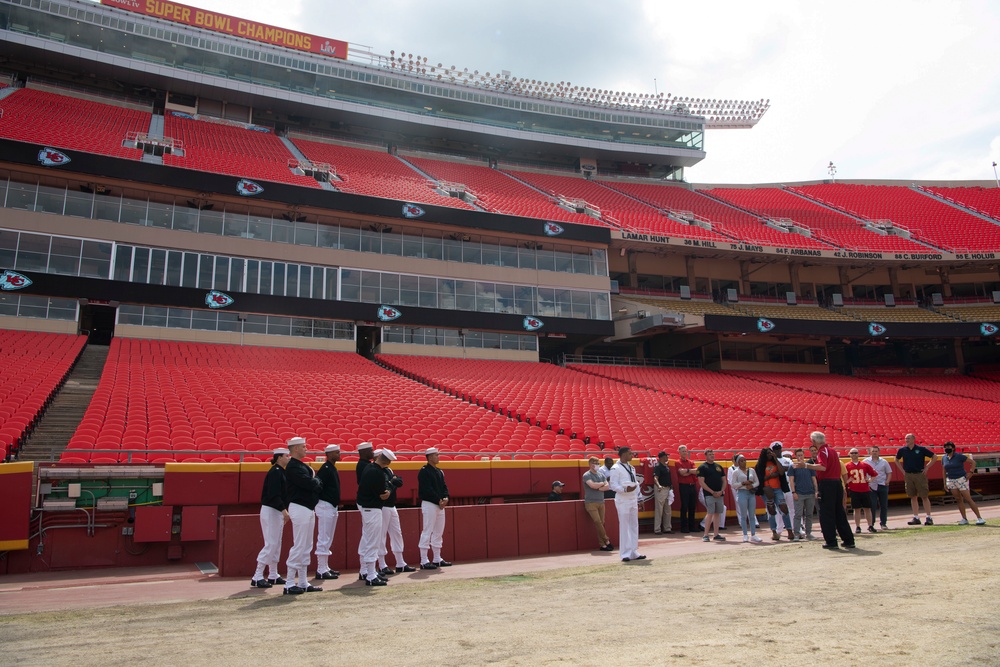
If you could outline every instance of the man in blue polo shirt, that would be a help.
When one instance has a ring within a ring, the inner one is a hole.
[[[910,499],[913,518],[907,525],[920,525],[918,497],[922,502],[926,515],[924,525],[933,525],[930,506],[928,481],[926,471],[934,462],[936,458],[935,454],[925,447],[916,445],[915,437],[912,433],[905,436],[906,445],[898,450],[895,458],[896,462],[903,469],[906,492]]]

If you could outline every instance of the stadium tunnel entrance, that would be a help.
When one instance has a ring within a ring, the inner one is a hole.
[[[117,305],[92,303],[88,303],[81,306],[80,319],[80,333],[88,336],[88,344],[106,346],[110,344],[115,332]]]
[[[381,342],[381,332],[380,327],[358,325],[356,328],[356,339],[357,345],[356,350],[357,354],[371,360],[374,360],[376,349]]]

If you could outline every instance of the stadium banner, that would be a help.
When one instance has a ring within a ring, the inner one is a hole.
[[[947,261],[994,260],[1000,257],[1000,253],[990,252],[957,254],[929,249],[927,253],[917,253],[814,249],[789,247],[784,246],[780,247],[747,243],[681,238],[658,234],[613,230],[611,234],[613,240],[692,248],[701,248],[709,250],[739,253],[747,253],[779,256],[788,258],[850,260],[875,261],[919,261],[924,262]]]
[[[866,322],[765,318],[742,316],[729,316],[708,314],[704,316],[706,330],[720,332],[777,335],[808,335],[863,339],[929,338],[977,338],[982,336],[979,323],[962,322],[948,323],[930,322],[926,323],[908,322],[897,322],[878,320],[877,313],[872,312],[872,321]]]
[[[116,179],[149,185],[174,187],[195,192],[239,197],[240,177],[199,171],[64,149],[55,151],[43,145],[0,139],[0,154],[5,162],[37,166],[41,164],[54,170],[83,174],[101,179]],[[252,199],[283,204],[402,220],[413,219],[412,204],[397,200],[253,179],[262,191]],[[529,236],[552,240],[545,231],[547,223],[538,219],[431,205],[420,203],[419,222]],[[611,241],[610,230],[603,226],[560,223],[559,242],[580,241],[607,246]],[[39,156],[55,153],[62,155],[58,163],[45,164]]]
[[[336,40],[243,19],[166,0],[101,0],[102,5],[211,31],[252,40],[263,43],[340,59],[348,59],[348,42]]]
[[[213,297],[224,297],[227,302],[220,308],[232,312],[360,322],[374,321],[379,304],[265,295],[231,291],[221,292],[198,288],[189,288],[67,276],[24,271],[19,273],[31,282],[20,293],[57,298],[81,299],[129,304],[204,310],[217,308],[206,303]],[[524,334],[524,315],[464,311],[403,306],[399,318],[391,321],[391,325],[500,331]],[[545,317],[544,333],[604,337],[614,335],[614,323],[608,320]],[[0,266],[0,273],[10,267]]]

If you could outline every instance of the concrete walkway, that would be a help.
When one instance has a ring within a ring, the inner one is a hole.
[[[193,564],[154,567],[84,570],[7,576],[0,579],[0,615],[91,609],[110,606],[217,600],[281,595],[280,586],[269,589],[251,589],[247,578],[222,578],[215,574],[205,574]],[[621,564],[617,552],[599,552],[595,551],[516,559],[459,563],[444,569],[391,576],[389,586],[418,585],[428,581],[510,576],[569,568],[617,564],[625,568],[633,565]],[[771,542],[766,524],[760,535],[766,540],[761,545],[743,544],[738,527],[731,523],[725,532],[726,543],[704,543],[699,534],[640,535],[640,549],[650,560],[729,549],[754,549],[811,548],[820,553],[821,540],[810,543]],[[934,508],[935,526],[953,526],[961,518],[956,505]],[[905,524],[912,516],[899,506],[890,512],[889,531],[922,530]],[[361,587],[356,571],[346,571],[338,580],[321,582],[326,591],[352,586]],[[1000,500],[980,505],[981,513],[995,527],[1000,516]],[[879,539],[879,535],[865,533],[859,536],[861,543]],[[966,530],[982,530],[986,528],[969,525]],[[816,521],[813,532],[819,536],[819,527]]]

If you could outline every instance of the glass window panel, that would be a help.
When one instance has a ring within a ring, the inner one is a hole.
[[[309,266],[299,266],[298,297],[311,298],[312,294],[311,280],[312,270]]]
[[[591,249],[592,269],[594,275],[599,275],[604,276],[608,275],[607,260],[607,252],[603,249]]]
[[[59,255],[50,255],[47,271],[54,274],[67,275],[75,276],[79,274],[79,264],[80,262],[78,257],[70,257]]]
[[[513,246],[500,245],[499,250],[500,265],[507,267],[518,267],[518,249]]]
[[[379,303],[381,299],[380,282],[380,275],[378,272],[364,271],[361,277],[361,301],[367,303]]]
[[[19,233],[12,231],[0,230],[0,267],[14,266],[15,262]]]
[[[355,326],[353,323],[345,322],[334,322],[334,338],[340,340],[355,340]]]
[[[382,331],[383,337],[383,342],[394,343],[403,343],[403,328],[395,326],[385,326]]]
[[[462,262],[462,241],[447,238],[442,240],[444,255],[444,259],[447,261]]]
[[[298,222],[294,224],[294,241],[296,245],[316,247],[317,243],[317,226],[315,223],[303,222]]]
[[[495,312],[496,306],[496,301],[495,284],[487,282],[477,282],[476,310],[480,312]]]
[[[355,229],[340,228],[340,245],[343,249],[347,250],[360,251],[360,231]]]
[[[164,275],[166,264],[166,251],[157,249],[152,249],[150,257],[150,273],[149,284],[164,284]]]
[[[138,283],[146,283],[148,280],[149,264],[149,248],[136,247],[134,251],[133,268],[131,281]]]
[[[272,219],[271,232],[271,241],[281,243],[292,243],[294,232],[294,226],[292,222],[281,219]]]
[[[329,300],[337,300],[337,289],[338,269],[329,268],[325,270],[325,278],[326,282],[325,291],[325,298]]]
[[[11,182],[9,186],[7,197],[6,208],[33,210],[36,196],[36,186]]]
[[[304,318],[292,318],[291,323],[291,335],[302,337],[312,337],[312,320]]]
[[[65,191],[63,188],[57,188],[45,186],[40,186],[38,190],[35,206],[35,211],[57,214],[62,214],[64,205]]]
[[[249,216],[249,227],[248,238],[269,241],[271,240],[271,234],[272,222],[271,218],[258,216]]]
[[[591,315],[594,319],[607,320],[611,319],[610,308],[610,296],[605,293],[592,293],[592,311]]]
[[[133,249],[131,246],[118,245],[116,249],[115,258],[115,266],[113,279],[121,281],[130,281],[131,264]]]
[[[224,211],[223,235],[232,237],[249,238],[249,219],[247,213],[242,212]]]
[[[192,310],[191,328],[199,330],[214,331],[218,329],[218,313],[214,311]]]
[[[195,253],[185,252],[184,255],[182,270],[182,286],[187,287],[197,287],[197,282],[199,255]]]
[[[497,284],[495,288],[497,299],[497,312],[502,313],[515,313],[514,286],[512,285]]]
[[[149,202],[146,217],[148,226],[169,229],[171,226],[171,222],[173,214],[173,206],[166,204],[153,202]]]
[[[117,316],[119,324],[124,324],[142,326],[143,306],[123,305],[118,306]]]
[[[64,215],[78,217],[91,218],[93,211],[94,195],[89,193],[69,191],[66,196],[65,209]]]
[[[243,332],[249,334],[263,334],[267,333],[267,316],[248,314],[244,323],[243,324]]]
[[[147,204],[145,200],[140,200],[129,198],[123,198],[121,202],[120,221],[124,223],[140,225],[146,225],[146,214]]]
[[[202,289],[213,289],[214,267],[215,258],[213,255],[201,254],[199,262],[199,272],[198,287]]]
[[[291,318],[285,317],[267,316],[267,334],[272,335],[291,335]]]
[[[437,308],[437,279],[432,277],[419,277],[419,303],[420,307],[433,308]]]
[[[294,297],[298,296],[299,280],[299,265],[295,264],[286,264],[286,288],[285,295]]]
[[[554,252],[554,259],[555,271],[568,273],[573,271],[572,255],[567,252],[558,250]]]
[[[107,242],[84,241],[82,245],[82,256],[80,270],[80,275],[86,277],[108,278],[110,269],[110,261],[112,248],[112,244]]]
[[[456,309],[455,284],[455,279],[438,279],[438,307],[444,309]]]
[[[313,336],[315,338],[333,339],[334,333],[333,322],[322,320],[312,320]]]
[[[94,202],[94,212],[93,217],[97,219],[112,221],[117,222],[119,218],[121,206],[121,201],[120,197],[101,195],[96,195]]]
[[[243,291],[243,277],[245,260],[236,258],[232,258],[230,262],[229,290],[234,291]]]
[[[439,260],[443,259],[444,255],[443,243],[441,238],[425,237],[422,240],[423,251],[423,256],[429,259],[434,259]]]
[[[18,309],[18,316],[22,317],[39,318],[45,319],[47,315],[48,304],[46,298],[29,296],[30,295],[20,295],[20,301]]]
[[[400,304],[400,276],[397,274],[383,273],[381,276],[381,303],[388,304]]]
[[[419,304],[419,279],[417,276],[403,275],[400,278],[400,298],[399,305],[416,306]]]
[[[422,257],[423,251],[423,245],[421,236],[416,236],[404,234],[402,237],[402,256],[407,257],[419,258]]]
[[[482,244],[478,242],[464,242],[462,250],[462,261],[468,263],[481,264],[483,259],[483,251]]]
[[[167,308],[167,322],[166,326],[170,328],[188,329],[192,328],[191,319],[192,321],[192,311],[188,309]]]
[[[476,311],[476,283],[472,281],[463,281],[455,280],[456,310],[469,311]]]
[[[572,317],[572,301],[571,290],[561,289],[554,290],[555,298],[555,307],[557,316],[562,317]]]
[[[165,275],[165,279],[164,284],[177,287],[181,285],[181,267],[183,258],[183,254],[178,251],[169,251],[167,255]]]
[[[500,261],[500,250],[498,244],[494,241],[483,241],[482,246],[482,255],[481,262],[485,265],[499,265]]]
[[[464,346],[468,348],[482,348],[482,332],[473,330],[469,330],[464,336]]]
[[[15,295],[0,293],[0,315],[16,317],[20,298],[20,295]]]
[[[273,265],[272,290],[271,294],[278,296],[283,296],[287,295],[285,288],[286,266],[284,263],[276,262]]]
[[[571,291],[572,313],[573,317],[586,319],[590,319],[591,301],[591,293],[587,292],[575,290]]]
[[[338,247],[339,241],[339,228],[335,226],[325,225],[318,225],[318,241],[317,245],[322,248],[334,248]]]
[[[483,332],[482,341],[482,347],[490,349],[500,349],[500,334],[493,332]]]
[[[312,285],[311,298],[318,299],[323,299],[323,290],[324,286],[323,279],[323,275],[324,269],[321,267],[311,267],[312,276],[311,283]]]
[[[246,281],[246,292],[251,293],[258,293],[258,284],[260,272],[260,262],[257,260],[246,260],[246,267],[247,276]]]
[[[540,249],[536,251],[537,269],[540,270],[555,271],[555,260],[553,252],[550,250]]]
[[[536,260],[536,251],[532,248],[517,248],[518,258],[518,265],[520,268],[533,269],[537,269]]]
[[[573,261],[573,272],[580,274],[592,274],[591,256],[575,253],[572,255]]]
[[[154,307],[148,306],[144,308],[143,322],[143,326],[162,327],[167,327],[167,308]]]
[[[271,295],[273,290],[272,287],[273,262],[262,261],[260,264],[260,282],[259,293],[265,295]]]
[[[221,211],[217,211],[204,209],[199,212],[199,222],[198,229],[199,233],[218,235],[222,236],[223,232],[224,215]]]
[[[237,312],[221,311],[216,312],[218,318],[217,331],[234,332],[241,332],[241,322],[238,318],[239,316]]]
[[[537,309],[533,314],[541,316],[556,316],[555,290],[549,288],[537,287]]]
[[[195,208],[185,208],[181,206],[175,206],[173,212],[173,221],[172,226],[174,230],[179,230],[196,232],[198,229],[198,223],[199,211]]]

